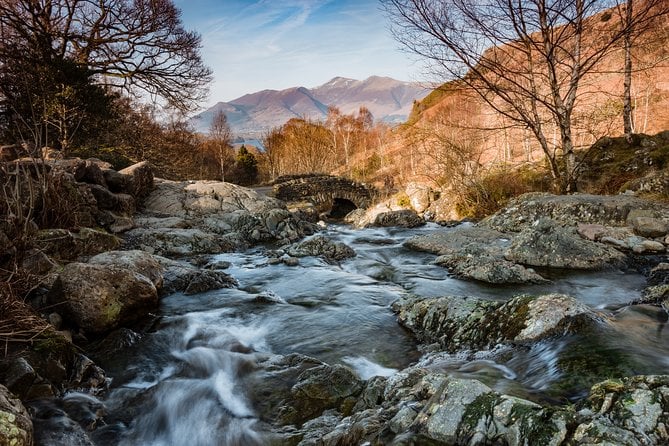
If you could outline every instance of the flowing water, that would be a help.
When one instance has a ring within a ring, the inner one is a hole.
[[[450,278],[445,269],[431,264],[435,256],[406,250],[402,244],[408,237],[438,229],[433,225],[413,230],[387,229],[354,230],[344,226],[330,226],[327,235],[354,248],[358,256],[335,265],[315,257],[301,258],[299,266],[270,265],[262,249],[216,257],[232,264],[228,272],[239,281],[239,288],[218,290],[191,296],[176,294],[163,298],[155,326],[119,355],[99,361],[112,379],[111,390],[104,400],[107,424],[93,434],[97,445],[243,445],[266,444],[267,426],[262,419],[257,398],[251,398],[253,383],[262,378],[263,365],[273,355],[304,354],[332,364],[341,363],[349,366],[365,379],[375,375],[389,375],[421,358],[412,337],[397,324],[389,304],[406,293],[423,296],[468,295],[504,300],[518,293],[562,292],[574,296],[611,318],[607,328],[539,343],[530,347],[475,355],[437,355],[424,359],[425,365],[459,376],[479,379],[499,391],[539,400],[558,402],[580,398],[588,385],[579,366],[600,370],[602,376],[624,369],[621,373],[669,373],[669,332],[664,329],[665,314],[652,307],[627,307],[623,304],[639,297],[645,281],[640,275],[615,271],[591,273],[552,274],[552,284],[527,286],[490,286]]]

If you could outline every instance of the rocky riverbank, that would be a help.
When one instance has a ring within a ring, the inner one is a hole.
[[[172,293],[196,294],[238,285],[225,263],[212,257],[222,252],[241,251],[257,246],[266,254],[268,264],[298,265],[302,257],[318,256],[331,263],[344,263],[357,255],[352,248],[318,233],[320,227],[289,211],[283,202],[228,183],[156,181],[145,163],[117,173],[98,161],[61,160],[50,163],[79,191],[80,208],[99,229],[45,230],[39,233],[28,259],[44,280],[31,296],[31,304],[48,320],[52,329],[29,349],[7,356],[0,365],[0,444],[65,444],[90,444],[106,417],[97,400],[83,402],[67,393],[73,389],[104,396],[109,380],[84,350],[110,356],[132,344],[133,337],[149,326],[162,297]],[[505,302],[451,295],[434,298],[407,295],[391,306],[401,324],[413,333],[424,354],[419,362],[388,377],[361,378],[345,365],[329,364],[307,356],[258,354],[253,367],[262,378],[249,386],[249,397],[275,444],[518,444],[666,444],[669,440],[669,376],[634,376],[635,364],[623,358],[599,358],[601,365],[580,365],[581,357],[561,360],[556,366],[572,374],[560,385],[571,390],[572,404],[539,401],[500,392],[478,380],[451,376],[438,365],[453,356],[489,359],[535,347],[545,341],[597,331],[617,332],[607,311],[588,307],[575,296],[553,294],[519,295]],[[601,197],[582,194],[564,197],[532,193],[515,200],[497,214],[476,225],[466,224],[453,228],[436,228],[405,243],[407,249],[432,253],[445,274],[493,284],[550,283],[553,270],[637,269],[648,277],[648,287],[638,304],[666,307],[669,296],[669,264],[666,260],[669,225],[669,207],[630,196]],[[380,218],[369,219],[366,224],[411,227],[418,225],[415,214],[389,210]],[[63,431],[63,423],[49,423],[55,418],[68,420],[69,430]],[[23,401],[27,406],[38,429],[34,430]],[[11,252],[11,240],[3,241]]]

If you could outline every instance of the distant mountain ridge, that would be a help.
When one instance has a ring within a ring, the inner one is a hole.
[[[283,90],[265,90],[245,95],[228,102],[219,102],[210,108],[192,118],[191,122],[197,131],[204,133],[208,131],[213,116],[221,109],[226,115],[230,126],[236,137],[258,137],[265,131],[282,125],[292,118],[307,118],[324,121],[329,106],[336,106],[345,114],[356,112],[362,106],[366,106],[377,120],[394,123],[404,122],[410,113],[413,102],[426,96],[431,91],[415,83],[405,82],[386,77],[372,76],[362,81],[337,76],[323,85],[310,89],[303,87],[295,87]]]

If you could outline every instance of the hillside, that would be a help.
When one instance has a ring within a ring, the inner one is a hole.
[[[528,129],[519,127],[495,111],[471,91],[459,88],[456,83],[445,83],[415,104],[404,129],[398,136],[395,147],[400,150],[408,136],[436,129],[445,137],[459,136],[460,142],[467,134],[468,144],[476,146],[477,162],[486,165],[504,163],[517,164],[542,160],[544,155]],[[656,18],[646,31],[636,39],[633,55],[634,67],[632,90],[632,98],[634,110],[635,133],[654,134],[669,128],[669,21],[669,16]],[[603,136],[618,136],[623,133],[622,116],[622,102],[624,54],[622,48],[616,48],[601,60],[596,70],[583,78],[580,84],[574,119],[574,140],[577,148],[582,149],[589,147]],[[608,25],[617,19],[615,14],[605,12],[587,19],[585,42],[605,35]],[[429,167],[433,168],[433,162],[426,162]]]
[[[319,120],[325,119],[329,106],[336,106],[344,113],[351,113],[357,111],[363,105],[369,109],[377,120],[396,123],[404,122],[410,113],[413,102],[422,98],[429,92],[419,85],[384,77],[373,76],[362,81],[340,77],[336,77],[323,85],[310,89],[299,87],[282,90],[266,90],[245,95],[230,102],[220,102],[192,118],[191,122],[198,132],[207,133],[212,117],[221,110],[225,112],[234,135],[245,137],[257,137],[265,131],[281,125],[292,118],[303,117]]]

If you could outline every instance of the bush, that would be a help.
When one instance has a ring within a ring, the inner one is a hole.
[[[496,168],[481,175],[457,191],[454,206],[456,211],[460,217],[466,218],[479,219],[492,214],[505,206],[511,198],[528,192],[543,191],[549,191],[553,185],[551,179],[544,170],[528,166],[517,169]]]

